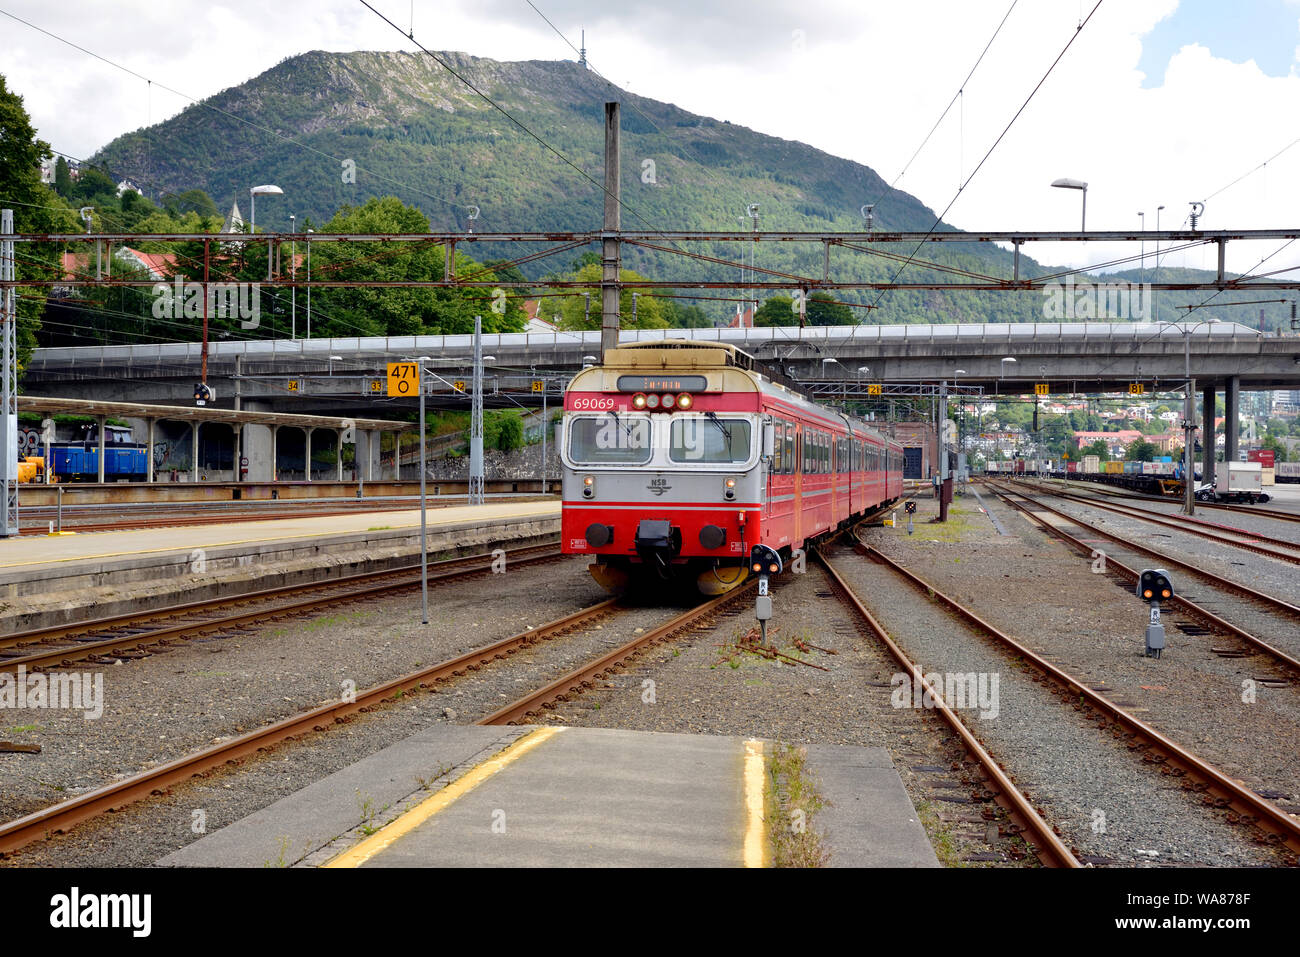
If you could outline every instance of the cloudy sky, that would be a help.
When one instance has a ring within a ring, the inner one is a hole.
[[[964,229],[1072,229],[1080,225],[1079,192],[1048,187],[1059,176],[1088,181],[1088,225],[1093,228],[1136,228],[1143,211],[1147,227],[1182,225],[1191,200],[1207,200],[1203,228],[1276,228],[1300,223],[1300,0],[1104,0],[1037,94],[958,197],[958,191],[1092,9],[1096,0],[753,0],[455,0],[370,0],[428,47],[502,59],[572,59],[576,55],[541,15],[574,42],[585,27],[590,63],[615,84],[690,110],[803,142],[862,163],[940,212],[955,198],[947,220]],[[0,9],[194,98],[208,96],[306,50],[413,49],[411,44],[357,0],[230,0],[64,0],[0,0]],[[172,116],[189,102],[7,17],[1,17],[0,71],[25,99],[42,136],[60,151],[83,158],[116,135]],[[1121,250],[1076,244],[1032,250],[1041,261],[1079,265],[1121,255]],[[1229,246],[1230,267],[1245,271],[1282,245],[1278,243]],[[1300,263],[1300,242],[1267,261],[1269,269]],[[1171,255],[1164,264],[1213,267],[1213,252],[1197,252],[1184,261]],[[959,89],[958,101],[913,163],[908,161]],[[963,82],[1005,16],[1005,22],[968,84]]]

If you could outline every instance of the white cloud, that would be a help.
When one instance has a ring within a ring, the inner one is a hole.
[[[534,0],[574,42],[585,24],[591,60],[612,81],[642,95],[815,146],[869,165],[891,182],[953,94],[1006,9],[1010,0],[936,0],[924,4],[823,0],[745,3],[672,0],[625,6],[594,0]],[[1212,56],[1213,36],[1186,46],[1172,58],[1162,85],[1144,90],[1138,66],[1143,36],[1176,8],[1176,0],[1129,0],[1104,4],[947,217],[960,228],[1064,229],[1077,227],[1079,194],[1047,186],[1059,176],[1088,180],[1088,223],[1095,228],[1136,228],[1143,209],[1150,228],[1162,203],[1161,226],[1178,226],[1191,199],[1203,198],[1300,136],[1300,76],[1269,77],[1250,62],[1237,64]],[[56,9],[35,0],[8,3],[14,13],[193,96],[211,95],[306,50],[409,49],[411,45],[357,2],[341,0],[304,4],[157,2],[68,3]],[[935,209],[943,208],[1053,60],[1091,4],[1070,0],[1019,3],[952,114],[899,185]],[[23,94],[42,135],[59,149],[83,157],[116,135],[176,113],[187,102],[10,21],[4,70],[12,87]],[[503,59],[571,59],[574,55],[523,0],[494,0],[480,4],[416,2],[415,36],[429,46]],[[1208,203],[1204,227],[1278,227],[1300,221],[1300,197],[1292,187],[1300,171],[1300,146]],[[1027,251],[1044,261],[1079,264],[1113,258],[1121,251],[1073,244]],[[1275,247],[1229,246],[1229,266],[1244,269]],[[409,4],[385,0],[375,4],[406,29]],[[1186,259],[1188,265],[1212,265],[1209,251]],[[1269,266],[1300,261],[1294,247]]]

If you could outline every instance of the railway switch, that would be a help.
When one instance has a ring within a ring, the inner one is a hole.
[[[1160,658],[1165,645],[1165,633],[1161,620],[1161,602],[1171,600],[1174,596],[1174,589],[1167,571],[1163,569],[1146,569],[1141,572],[1136,587],[1136,595],[1150,605],[1150,616],[1145,635],[1145,653],[1147,657]]]

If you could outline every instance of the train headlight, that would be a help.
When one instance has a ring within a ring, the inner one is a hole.
[[[660,397],[656,394],[651,394],[646,397],[646,404],[648,408],[655,409],[659,407],[660,403]]]
[[[638,410],[642,410],[646,408],[648,399],[645,393],[636,393],[632,399],[632,407]]]
[[[661,406],[665,409],[673,409],[675,402],[675,396],[671,393],[665,393],[661,398]]]
[[[735,497],[736,481],[735,477],[727,477],[724,481],[724,498],[728,500],[734,500]]]
[[[693,405],[693,397],[687,393],[681,393],[676,398],[676,405],[679,410],[689,410]]]
[[[588,475],[583,477],[583,488],[582,493],[585,498],[590,498],[594,497],[594,489],[595,481],[594,476]]]

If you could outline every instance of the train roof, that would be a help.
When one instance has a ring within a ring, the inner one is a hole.
[[[876,434],[884,442],[897,442],[868,423],[817,403],[795,381],[768,367],[731,343],[665,338],[666,339],[627,343],[607,352],[602,365],[592,369],[675,371],[733,369],[745,374],[756,390],[779,397],[829,419],[846,421],[854,430]],[[571,383],[571,388],[584,374],[580,373]]]

